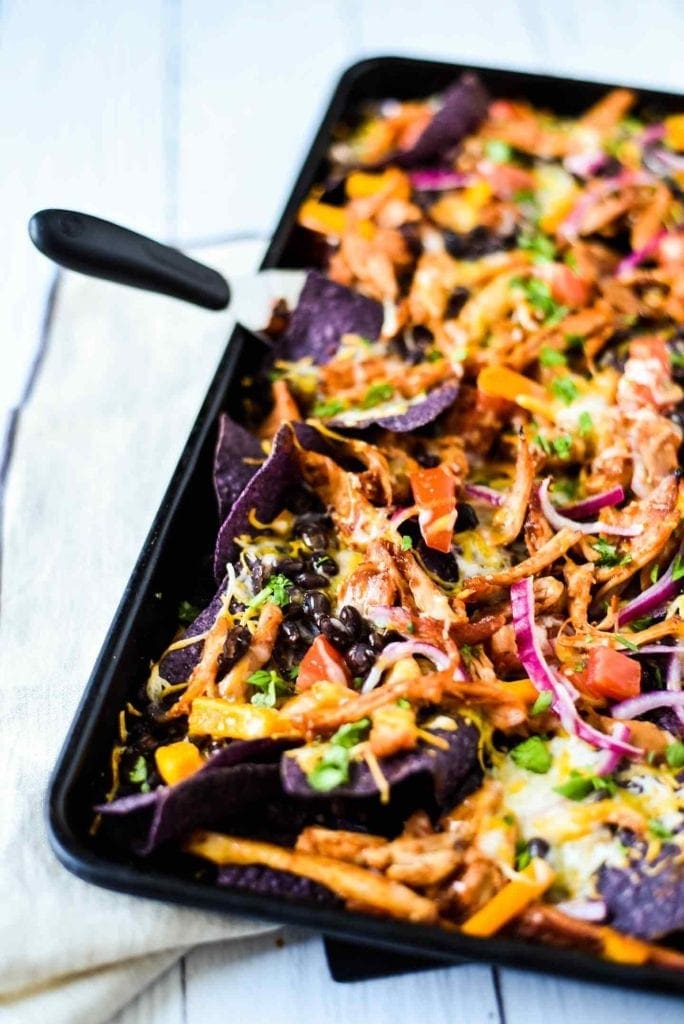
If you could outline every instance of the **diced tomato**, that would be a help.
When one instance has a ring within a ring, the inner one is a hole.
[[[630,342],[629,351],[630,358],[646,360],[651,359],[658,360],[663,370],[669,375],[671,367],[669,355],[666,344],[662,337],[655,335],[650,335],[635,338]]]
[[[605,698],[618,701],[636,696],[640,693],[641,667],[638,662],[624,654],[604,646],[596,646],[591,649],[586,670],[581,676],[582,678],[573,677],[573,682],[577,683],[579,688],[595,698]]]
[[[315,683],[325,681],[350,687],[351,681],[351,676],[341,654],[327,638],[321,634],[314,641],[301,662],[296,683],[296,692],[302,692],[309,689]]]
[[[455,482],[452,476],[442,465],[431,468],[424,468],[410,474],[409,478],[419,513],[419,525],[422,537],[426,544],[433,549],[446,553],[450,551],[452,536],[457,514],[456,507]]]
[[[557,302],[572,308],[584,307],[589,301],[591,288],[590,284],[582,278],[567,265],[558,263],[548,265],[548,271],[549,283],[553,299]],[[544,272],[545,268],[540,268],[540,276],[545,276]]]

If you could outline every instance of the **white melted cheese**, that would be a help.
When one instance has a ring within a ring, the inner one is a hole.
[[[520,767],[509,756],[502,758],[492,774],[504,787],[504,809],[515,816],[522,838],[527,841],[536,837],[544,839],[551,847],[547,859],[556,872],[558,882],[572,898],[588,898],[595,894],[595,875],[602,864],[623,867],[627,864],[626,851],[620,842],[600,820],[608,801],[573,801],[555,792],[555,788],[568,781],[574,771],[586,776],[595,774],[603,754],[576,737],[558,736],[548,742],[553,761],[547,774],[537,774]],[[667,770],[657,770],[646,764],[632,764],[619,772],[618,780],[631,783],[629,788],[618,787],[616,793],[609,798],[611,807],[642,819],[645,829],[649,821],[656,820],[667,830],[674,831],[684,824],[684,789]]]
[[[460,579],[465,580],[474,576],[502,571],[511,565],[511,554],[506,550],[489,542],[484,535],[485,531],[478,529],[458,534],[457,539],[456,559],[459,569]]]

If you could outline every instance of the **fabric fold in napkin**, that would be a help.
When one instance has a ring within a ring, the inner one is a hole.
[[[0,695],[0,1021],[15,1024],[101,1024],[194,944],[254,934],[272,925],[180,908],[99,889],[74,877],[57,862],[48,845],[43,809],[48,780],[107,629],[232,328],[229,314],[203,311],[165,298],[67,274],[60,281],[45,357],[32,396],[20,416],[5,497],[0,622]],[[199,254],[228,275],[254,269],[264,244],[252,241]]]

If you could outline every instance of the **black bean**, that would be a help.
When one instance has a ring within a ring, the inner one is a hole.
[[[312,571],[305,571],[297,574],[295,578],[295,583],[306,590],[310,590],[327,586],[328,580],[326,576]]]
[[[474,509],[470,504],[463,502],[459,502],[458,507],[458,511],[456,521],[454,527],[454,532],[458,533],[463,531],[475,529],[479,523],[478,516]]]
[[[305,570],[305,565],[304,560],[292,558],[285,558],[277,564],[277,572],[284,575],[289,578],[294,578],[298,574]]]
[[[549,843],[540,837],[533,837],[528,844],[528,849],[531,856],[545,858],[550,849]]]
[[[346,604],[339,613],[339,618],[342,623],[349,632],[353,639],[361,636],[362,626],[362,619],[360,614],[355,607]]]
[[[337,575],[339,571],[339,567],[336,561],[328,555],[324,555],[320,556],[314,556],[312,560],[313,569],[317,572],[323,573],[329,577]]]
[[[268,569],[262,562],[258,562],[252,567],[251,574],[252,587],[255,594],[259,593],[265,587],[268,575]]]
[[[470,296],[470,292],[468,288],[461,286],[457,286],[451,293],[448,299],[444,316],[449,319],[457,317],[465,303]]]
[[[347,652],[346,659],[353,675],[363,675],[367,673],[373,665],[375,658],[375,654],[369,644],[356,643]]]
[[[379,653],[383,650],[387,643],[385,635],[376,631],[371,631],[368,640],[370,646],[375,653]]]
[[[324,552],[328,545],[328,539],[326,534],[321,530],[311,528],[307,528],[301,532],[302,541],[314,552]]]
[[[330,601],[326,595],[316,590],[307,592],[302,603],[303,610],[307,615],[312,616],[325,615],[329,614],[331,606]]]
[[[321,615],[318,620],[318,625],[320,630],[323,635],[337,646],[344,649],[349,646],[352,638],[349,633],[339,619],[326,615]]]
[[[243,626],[235,626],[228,633],[221,653],[218,658],[216,676],[219,682],[242,656],[249,646],[251,635],[248,629]]]
[[[288,643],[295,644],[301,640],[301,634],[298,624],[294,621],[288,620],[283,622],[281,629],[282,636]]]

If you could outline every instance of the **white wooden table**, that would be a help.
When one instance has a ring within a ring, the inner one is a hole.
[[[32,377],[40,371],[40,346],[49,340],[49,302],[53,270],[29,245],[24,224],[32,211],[48,205],[92,211],[179,244],[267,236],[335,80],[344,65],[370,54],[403,53],[684,89],[680,50],[684,29],[682,0],[495,0],[487,6],[462,0],[382,3],[365,0],[155,0],[5,0],[0,6],[0,123],[4,185],[0,199],[0,221],[3,231],[0,318],[0,429],[7,429],[0,470],[12,459],[11,429],[30,397]],[[682,1021],[681,1006],[674,998],[629,993],[481,966],[464,966],[346,986],[329,980],[319,937],[290,930],[240,944],[210,947],[192,953],[116,1018],[116,1024],[215,1024],[229,1019],[245,1024],[282,1024],[329,1019],[394,1024],[422,1019],[531,1024],[599,1019],[606,1024],[634,1024],[657,1017],[662,1024]]]

